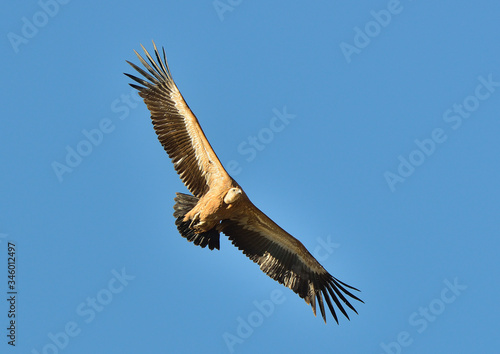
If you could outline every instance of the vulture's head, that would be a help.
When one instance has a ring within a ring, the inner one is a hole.
[[[233,203],[237,200],[239,199],[242,194],[242,190],[239,188],[230,188],[226,194],[224,198],[224,203],[228,204],[228,205]]]

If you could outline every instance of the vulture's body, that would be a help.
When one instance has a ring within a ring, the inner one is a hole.
[[[208,246],[211,250],[219,248],[220,231],[226,234],[235,246],[242,250],[244,254],[259,265],[266,274],[294,291],[311,306],[316,316],[316,300],[326,323],[323,297],[326,302],[335,320],[338,321],[331,299],[344,315],[349,318],[342,304],[346,305],[356,312],[345,296],[361,301],[347,289],[358,290],[331,276],[307,250],[300,242],[281,228],[256,207],[252,203],[237,182],[229,176],[211,147],[197,119],[187,105],[172,78],[164,52],[162,61],[155,45],[156,62],[143,47],[149,63],[136,53],[146,71],[129,62],[144,78],[127,75],[142,86],[130,84],[138,90],[151,113],[151,118],[159,140],[170,157],[183,182],[193,195],[178,193],[175,198],[174,213],[177,227],[182,236],[202,247]]]

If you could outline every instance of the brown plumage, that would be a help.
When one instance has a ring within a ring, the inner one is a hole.
[[[173,80],[167,63],[164,50],[162,60],[153,42],[156,60],[143,48],[147,61],[135,52],[146,70],[126,61],[144,77],[139,78],[129,74],[125,74],[142,86],[131,84],[137,90],[149,109],[154,128],[160,142],[171,159],[178,174],[193,196],[180,193],[175,197],[174,214],[177,227],[181,235],[198,246],[219,249],[219,236],[221,231],[227,235],[234,245],[259,266],[268,276],[294,291],[311,306],[316,316],[316,301],[326,324],[324,299],[336,322],[339,323],[333,304],[349,319],[343,305],[357,313],[346,297],[363,302],[350,291],[359,290],[340,281],[329,274],[299,241],[282,229],[261,211],[254,206],[238,183],[227,173],[209,143],[197,119],[191,111]]]

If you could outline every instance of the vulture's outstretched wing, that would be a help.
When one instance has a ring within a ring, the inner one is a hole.
[[[124,74],[143,86],[132,84],[130,85],[137,89],[151,113],[151,118],[159,140],[171,159],[177,172],[186,186],[195,197],[200,197],[208,190],[208,186],[214,181],[221,182],[230,178],[209,143],[197,119],[188,106],[173,80],[166,59],[165,53],[163,49],[163,61],[161,58],[153,41],[156,58],[156,62],[142,46],[148,62],[135,52],[141,62],[148,71],[143,70],[131,62],[126,61],[142,75],[144,79],[128,74]]]
[[[343,303],[352,310],[357,313],[353,306],[348,301],[345,295],[359,301],[364,302],[351,293],[348,289],[359,290],[344,283],[330,275],[297,239],[286,232],[250,202],[245,214],[236,219],[223,220],[219,226],[220,231],[224,232],[238,249],[242,250],[245,255],[260,266],[260,269],[270,277],[294,291],[310,305],[316,316],[316,301],[317,301],[323,318],[326,324],[326,318],[323,297],[326,302],[336,322],[339,322],[332,301],[342,313],[349,319],[348,315],[343,306]]]

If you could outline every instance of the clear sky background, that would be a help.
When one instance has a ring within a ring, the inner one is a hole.
[[[500,4],[496,1],[459,2],[389,1],[256,2],[232,0],[210,1],[42,2],[5,2],[1,22],[2,99],[0,129],[1,158],[0,191],[0,352],[5,353],[292,353],[497,353],[500,343],[498,333],[499,255],[500,41]],[[351,320],[341,318],[338,326],[330,315],[326,326],[297,295],[270,279],[221,235],[221,252],[195,247],[178,234],[172,217],[174,192],[187,192],[155,136],[145,104],[139,102],[123,72],[133,72],[125,60],[137,61],[133,52],[143,44],[151,50],[151,40],[165,47],[173,76],[220,158],[257,206],[303,243],[334,276],[360,289],[365,304],[355,304],[360,315],[349,312]],[[7,242],[16,246],[16,349],[8,345]]]

